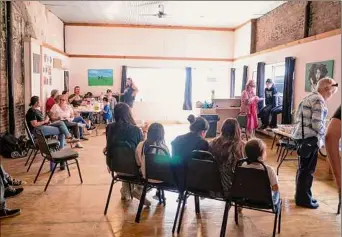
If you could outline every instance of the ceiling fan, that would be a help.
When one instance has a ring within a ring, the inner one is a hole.
[[[164,5],[163,4],[159,4],[158,7],[158,12],[155,14],[139,14],[142,16],[155,16],[159,18],[164,18],[168,16],[170,16],[170,15],[165,13],[164,9]]]

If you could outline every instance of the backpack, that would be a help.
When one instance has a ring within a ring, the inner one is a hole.
[[[8,158],[14,158],[12,159],[25,157],[27,154],[27,140],[25,136],[21,136],[18,138],[11,134],[7,132],[5,134],[1,135],[0,136],[0,153],[3,157]]]

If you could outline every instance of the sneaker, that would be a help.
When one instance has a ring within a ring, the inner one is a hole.
[[[97,128],[93,125],[89,128],[87,129],[89,130],[93,130]]]
[[[82,144],[78,142],[79,143],[76,143],[75,147],[78,148],[83,148]]]
[[[21,212],[21,210],[19,209],[9,209],[5,208],[1,210],[0,211],[0,219],[8,218],[11,217],[19,215]]]
[[[67,143],[74,143],[79,142],[79,139],[73,138],[69,138],[68,140],[67,138]]]
[[[141,195],[137,192],[135,190],[132,192],[132,196],[137,199],[140,200]],[[144,205],[147,207],[150,207],[151,206],[151,202],[145,197]]]
[[[85,141],[90,140],[86,137],[81,137],[80,139]]]
[[[10,176],[6,179],[7,181],[7,183],[11,186],[21,186],[26,184],[26,182],[24,181],[18,180]]]
[[[23,192],[24,189],[22,188],[14,188],[10,186],[6,188],[5,187],[4,197],[5,199],[12,198],[18,195],[22,192]]]

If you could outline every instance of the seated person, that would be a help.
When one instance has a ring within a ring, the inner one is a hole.
[[[106,146],[104,149],[104,153],[107,153],[107,156],[112,157],[114,146],[112,145],[119,141],[125,141],[129,143],[135,151],[140,142],[143,141],[143,135],[141,129],[137,126],[135,121],[134,121],[130,107],[124,103],[119,103],[115,106],[115,110],[114,114],[115,118],[115,122],[108,125],[106,129],[106,140],[107,138]],[[128,183],[122,183],[122,187],[120,191],[121,193],[121,200],[130,200],[130,189]],[[151,203],[146,199],[144,204],[149,207]],[[140,199],[140,195],[139,197],[135,194],[134,198]],[[133,191],[135,185],[131,185]]]
[[[20,193],[25,189],[19,187],[27,183],[26,182],[19,180],[16,179],[10,176],[4,169],[2,165],[0,165],[0,179],[1,179],[4,186],[4,195],[5,199],[8,198],[14,197],[20,194]],[[18,187],[18,188],[12,188],[14,187]]]
[[[68,90],[64,90],[62,93],[62,95],[66,95],[69,99],[69,91]],[[68,102],[69,102],[69,101],[68,100]]]
[[[264,129],[268,127],[269,123],[269,119],[271,111],[275,106],[276,108],[276,98],[277,90],[273,83],[271,79],[267,79],[266,81],[265,96],[265,107],[264,107],[260,110],[259,117],[261,118],[262,124],[261,129]]]
[[[172,148],[172,158],[179,164],[176,168],[177,172],[178,182],[180,184],[180,188],[183,189],[185,184],[184,182],[185,178],[185,168],[189,160],[192,159],[192,151],[197,150],[209,151],[209,143],[205,139],[206,133],[209,128],[209,124],[205,119],[201,117],[197,117],[194,122],[190,126],[190,132],[186,134],[176,137],[176,139],[171,142]]]
[[[153,123],[149,126],[147,134],[147,139],[144,141],[139,143],[136,150],[136,160],[139,167],[140,165],[140,170],[144,178],[146,178],[145,158],[145,154],[150,153],[154,154],[157,152],[155,148],[151,148],[148,146],[153,145],[161,147],[165,149],[167,153],[163,152],[162,150],[158,150],[158,154],[164,155],[168,155],[169,157],[169,150],[165,143],[164,137],[164,133],[165,134],[163,125],[159,123]],[[142,191],[141,187],[135,189],[136,192],[138,192],[140,198]],[[154,180],[149,180],[149,182],[155,183],[159,183],[162,181]],[[159,193],[159,189],[156,194],[153,198],[157,199],[160,194]]]
[[[263,162],[266,158],[266,144],[260,139],[255,139],[257,138],[250,140],[249,140],[245,146],[245,153],[247,157],[247,164],[245,163],[240,166],[246,168],[251,168],[264,170],[264,167],[260,164],[255,161],[259,161]],[[279,191],[278,178],[274,170],[271,166],[265,164],[267,171],[272,191],[273,201],[276,205],[280,197]]]
[[[69,143],[70,142],[75,142],[79,141],[73,138],[69,132],[64,122],[60,121],[58,121],[51,123],[49,117],[47,116],[45,120],[44,117],[42,113],[39,109],[40,108],[40,104],[39,97],[37,96],[32,96],[30,102],[30,109],[27,111],[26,116],[26,120],[28,127],[33,135],[35,134],[35,129],[41,129],[43,133],[45,136],[58,135],[60,149],[64,147],[64,139],[67,138]]]
[[[78,86],[77,85],[74,89],[74,94],[70,95],[68,99],[70,104],[75,107],[77,107],[81,105],[83,100],[83,98],[80,94],[80,87]]]
[[[215,158],[217,162],[221,176],[221,180],[223,188],[225,195],[229,195],[229,191],[231,190],[232,184],[233,175],[233,171],[238,160],[244,157],[243,153],[245,144],[241,138],[241,132],[240,127],[236,119],[232,118],[227,118],[223,123],[220,136],[214,139],[210,144],[209,150]]]
[[[275,96],[276,96],[276,107],[274,107],[271,111],[271,119],[270,128],[277,128],[277,115],[283,112],[282,111],[283,105],[282,107],[283,101],[283,96],[282,94],[278,92]]]
[[[19,209],[11,209],[7,208],[6,203],[6,188],[3,182],[3,179],[0,178],[0,219],[2,219],[15,216],[20,214],[21,212],[21,210]],[[12,195],[13,198],[16,195]],[[17,190],[16,192],[18,192]]]
[[[55,90],[55,89],[51,91],[51,97],[47,99],[46,104],[46,111],[47,113],[51,110],[52,106],[56,103],[56,99],[59,95],[58,90]]]
[[[69,129],[71,129],[73,134],[75,138],[84,140],[82,127],[78,126],[78,122],[73,122],[74,118],[74,114],[73,110],[69,104],[67,103],[67,99],[66,95],[62,95],[60,99],[60,100],[59,104],[55,104],[51,109],[49,114],[50,114],[51,119],[54,121],[58,121],[62,120]],[[83,147],[80,142],[77,142],[75,146],[77,148],[83,148]]]
[[[112,112],[110,108],[110,105],[108,101],[108,98],[104,97],[106,98],[103,98],[103,105],[104,105],[103,109],[102,113],[103,111],[103,118],[106,124],[108,124],[112,122],[113,122]]]

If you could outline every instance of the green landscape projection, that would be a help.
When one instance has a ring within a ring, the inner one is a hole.
[[[114,79],[113,76],[113,70],[111,69],[88,69],[88,85],[91,86],[112,86],[113,84]]]

